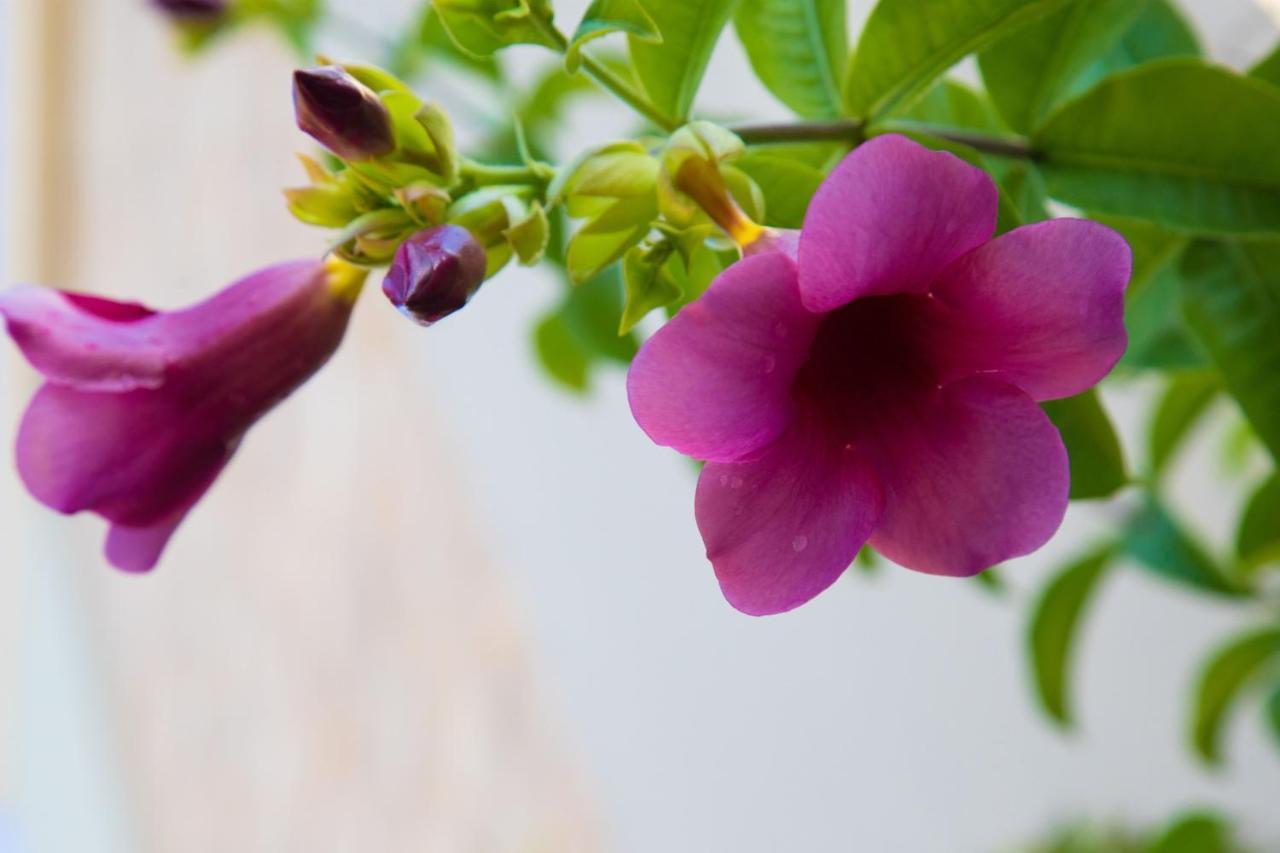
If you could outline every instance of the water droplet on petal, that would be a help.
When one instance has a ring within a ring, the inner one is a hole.
[[[735,476],[736,477],[732,477],[729,483],[730,488],[737,489],[741,487],[744,483],[743,478]]]
[[[719,478],[720,486],[727,486],[729,482],[729,478],[728,475],[724,475],[722,474]]]
[[[764,363],[764,374],[770,374],[775,370],[777,365],[777,360],[776,356],[770,354],[770,355],[765,356]]]
[[[794,552],[798,553],[802,552],[808,546],[808,537],[804,535],[797,535],[792,542],[792,547]]]

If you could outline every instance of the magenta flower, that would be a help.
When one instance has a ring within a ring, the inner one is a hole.
[[[812,200],[797,242],[783,239],[735,264],[643,346],[627,375],[633,416],[653,441],[707,462],[698,483],[694,513],[725,598],[740,611],[758,615],[787,611],[813,598],[839,578],[865,542],[904,567],[933,574],[967,576],[1040,547],[1059,527],[1068,502],[1068,459],[1058,432],[1036,403],[1085,391],[1107,374],[1126,348],[1122,296],[1131,268],[1131,252],[1116,232],[1090,221],[1061,219],[1025,226],[993,239],[999,195],[988,175],[949,154],[932,151],[893,134],[862,144],[837,167]]]
[[[141,572],[153,568],[174,530],[223,469],[249,427],[320,368],[340,345],[363,274],[307,260],[273,266],[248,276],[198,306],[170,313],[158,313],[139,305],[33,287],[20,287],[0,296],[0,309],[12,338],[45,380],[24,415],[17,438],[17,470],[32,496],[66,515],[88,509],[111,522],[105,550],[108,561],[124,571]]]

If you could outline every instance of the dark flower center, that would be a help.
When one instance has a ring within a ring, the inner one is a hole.
[[[901,404],[905,396],[926,392],[938,385],[938,375],[928,351],[925,335],[933,300],[928,295],[896,295],[860,298],[826,316],[812,343],[808,359],[797,375],[792,391],[799,400],[810,404],[847,431],[860,432]]]

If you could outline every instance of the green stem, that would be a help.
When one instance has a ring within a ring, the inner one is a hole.
[[[462,164],[462,172],[476,187],[499,185],[529,185],[545,187],[554,176],[554,169],[547,164],[537,163],[525,165],[486,164],[465,159]]]
[[[653,104],[634,86],[584,50],[579,53],[581,67],[600,85],[645,118],[664,131],[671,132],[683,125],[683,121],[667,116]],[[533,19],[541,31],[553,44],[556,51],[563,55],[568,49],[568,39],[553,25],[535,15]]]
[[[853,119],[830,121],[743,125],[729,128],[748,144],[825,141],[842,141],[856,145],[866,140],[868,128],[865,122]],[[903,130],[914,130],[971,147],[982,152],[998,156],[1034,160],[1038,155],[1028,142],[1018,138],[995,136],[951,128],[943,128],[921,125],[902,125]]]

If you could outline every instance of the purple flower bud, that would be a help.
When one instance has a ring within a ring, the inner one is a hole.
[[[356,161],[365,160],[389,153],[396,147],[390,114],[376,93],[338,65],[295,70],[293,94],[297,126],[342,159]]]
[[[401,245],[383,282],[383,293],[403,313],[423,326],[428,326],[463,307],[484,281],[487,263],[485,251],[465,228],[446,224],[419,232]]]
[[[152,4],[156,9],[172,18],[184,21],[211,21],[220,17],[227,11],[227,0],[152,0]]]

